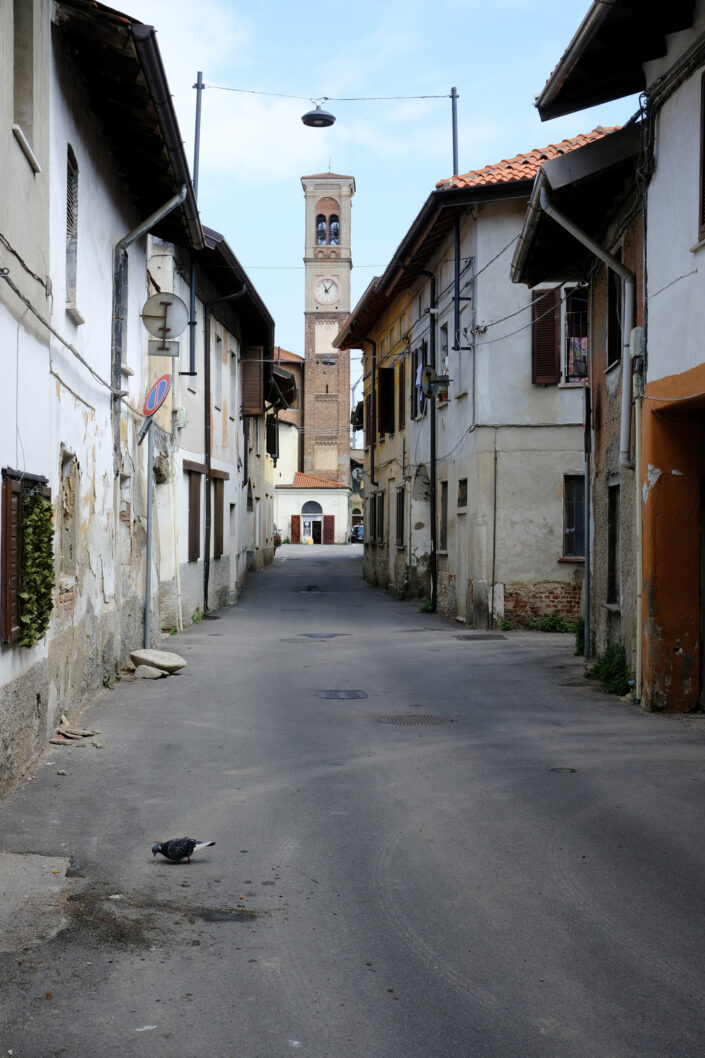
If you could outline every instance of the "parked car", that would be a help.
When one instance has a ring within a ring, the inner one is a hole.
[[[364,526],[361,524],[352,527],[350,539],[354,543],[363,543],[364,539]]]
[[[275,525],[273,525],[273,540],[275,549],[279,547],[282,543],[282,538],[280,529]]]

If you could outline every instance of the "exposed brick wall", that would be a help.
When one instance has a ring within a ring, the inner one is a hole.
[[[504,617],[509,620],[520,621],[529,619],[534,620],[543,616],[558,613],[566,620],[575,621],[582,615],[582,580],[575,583],[553,582],[543,582],[532,584],[506,584],[504,590]]]

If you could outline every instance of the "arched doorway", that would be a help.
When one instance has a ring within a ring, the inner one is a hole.
[[[301,537],[303,541],[312,538],[314,544],[318,544],[322,543],[323,537],[323,510],[321,505],[316,501],[311,500],[304,503],[301,510]]]

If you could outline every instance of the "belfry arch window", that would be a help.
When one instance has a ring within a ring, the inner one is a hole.
[[[339,245],[340,241],[340,228],[339,219],[336,214],[332,214],[329,219],[329,241],[330,245]]]
[[[325,245],[327,241],[327,221],[325,215],[319,214],[316,219],[316,241],[317,245]]]

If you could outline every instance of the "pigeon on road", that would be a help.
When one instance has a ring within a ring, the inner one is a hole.
[[[215,841],[206,841],[200,842],[188,837],[184,837],[156,843],[152,846],[152,852],[155,857],[158,852],[170,861],[178,861],[186,858],[189,863],[191,855],[203,848],[214,845]]]

